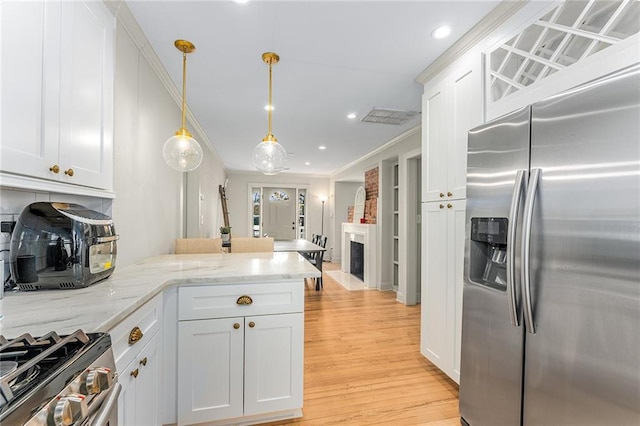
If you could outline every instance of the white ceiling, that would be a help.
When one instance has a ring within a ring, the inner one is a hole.
[[[251,158],[253,149],[267,133],[267,112],[263,108],[268,102],[268,67],[261,59],[262,52],[271,51],[280,54],[280,62],[273,67],[273,133],[290,154],[285,173],[329,175],[420,123],[420,116],[400,126],[359,122],[373,107],[420,111],[422,86],[415,81],[416,76],[500,2],[487,0],[465,1],[250,1],[243,5],[230,1],[172,1],[126,0],[127,4],[177,87],[182,88],[182,55],[173,45],[175,39],[185,39],[195,43],[196,51],[187,58],[187,104],[229,170],[254,171]],[[443,40],[432,39],[431,32],[442,23],[454,27],[451,36]],[[352,112],[358,115],[354,121],[345,117]],[[318,150],[320,144],[328,148],[324,151]]]

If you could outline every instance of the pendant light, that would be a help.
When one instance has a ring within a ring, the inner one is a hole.
[[[195,46],[191,42],[184,40],[177,40],[173,43],[177,49],[183,53],[182,111],[182,125],[175,135],[166,141],[163,148],[163,155],[167,164],[174,169],[181,172],[188,172],[194,170],[201,164],[203,157],[203,151],[200,145],[192,136],[186,127],[186,103],[185,99],[186,87],[186,56],[195,50]]]
[[[272,65],[279,61],[279,56],[275,53],[271,52],[267,52],[262,55],[263,61],[269,65],[269,78],[268,123],[268,132],[266,136],[255,148],[253,152],[253,161],[256,168],[266,175],[275,175],[283,170],[287,161],[287,153],[283,146],[278,143],[276,138],[272,132],[272,112],[273,108],[272,99]]]

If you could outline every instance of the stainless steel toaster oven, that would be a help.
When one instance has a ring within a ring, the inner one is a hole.
[[[113,273],[116,263],[117,247],[116,242],[118,238],[111,217],[76,204],[51,202],[36,202],[25,207],[19,216],[14,230],[12,234],[10,250],[11,274],[19,289],[23,290],[83,288],[108,277]]]

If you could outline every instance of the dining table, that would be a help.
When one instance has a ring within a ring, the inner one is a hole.
[[[327,249],[310,241],[302,238],[297,239],[285,240],[274,240],[274,252],[297,252],[307,259],[322,273],[323,254]],[[320,290],[322,286],[322,276],[316,279],[316,291]]]

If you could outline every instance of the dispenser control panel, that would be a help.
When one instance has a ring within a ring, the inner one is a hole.
[[[471,218],[471,240],[493,244],[507,244],[507,234],[508,218]]]

